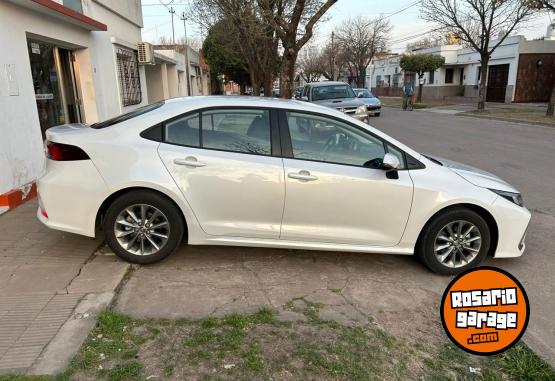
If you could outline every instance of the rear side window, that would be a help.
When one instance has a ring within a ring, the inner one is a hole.
[[[191,114],[166,122],[165,127],[165,143],[234,152],[262,155],[271,155],[271,139],[270,116],[269,110],[257,109],[220,109]]]
[[[202,147],[205,148],[264,155],[271,155],[270,120],[268,110],[253,110],[241,109],[239,110],[217,110],[202,112]]]
[[[160,102],[154,103],[149,105],[137,108],[132,111],[115,117],[104,121],[92,124],[90,127],[96,129],[100,129],[108,127],[128,120],[144,114],[156,109],[160,107],[164,104],[164,100]]]
[[[200,147],[200,121],[199,112],[194,114],[185,116],[166,123],[166,128],[165,132],[166,142],[169,143],[189,146],[196,147]]]

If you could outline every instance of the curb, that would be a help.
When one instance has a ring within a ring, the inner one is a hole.
[[[86,291],[85,295],[77,305],[72,314],[64,323],[33,364],[28,370],[26,374],[37,375],[55,375],[63,372],[80,349],[96,323],[98,315],[112,304],[127,276],[132,265],[101,254],[95,254],[94,258],[83,267],[79,276],[74,279],[65,290],[69,293]],[[93,289],[95,285],[102,285],[97,293]],[[114,259],[114,262],[108,263],[110,259]],[[102,274],[98,279],[97,274]],[[102,272],[102,268],[107,271]],[[104,274],[104,279],[100,279]]]
[[[518,124],[522,124],[539,126],[555,128],[555,125],[553,124],[541,122],[536,122],[524,120],[504,118],[502,117],[489,116],[472,114],[466,114],[463,112],[456,115],[463,116],[468,118],[487,119],[491,120],[502,121]]]
[[[0,194],[0,214],[4,213],[9,210],[15,208],[23,203],[32,199],[37,196],[37,187],[34,181],[17,188],[9,191],[3,194]]]

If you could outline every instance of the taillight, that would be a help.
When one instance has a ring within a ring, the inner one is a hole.
[[[65,144],[47,141],[46,144],[46,156],[50,159],[56,161],[67,161],[86,160],[90,159],[88,155],[80,148],[76,146]]]

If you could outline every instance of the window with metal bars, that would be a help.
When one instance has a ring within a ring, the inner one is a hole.
[[[137,56],[137,52],[133,50],[120,47],[116,47],[116,54],[121,97],[123,106],[129,106],[141,103],[142,98],[139,69]]]

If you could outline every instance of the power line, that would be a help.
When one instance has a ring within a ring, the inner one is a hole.
[[[421,0],[419,0],[406,7],[399,10],[388,15],[383,17],[385,19],[389,18],[393,16],[403,12],[421,3]]]

